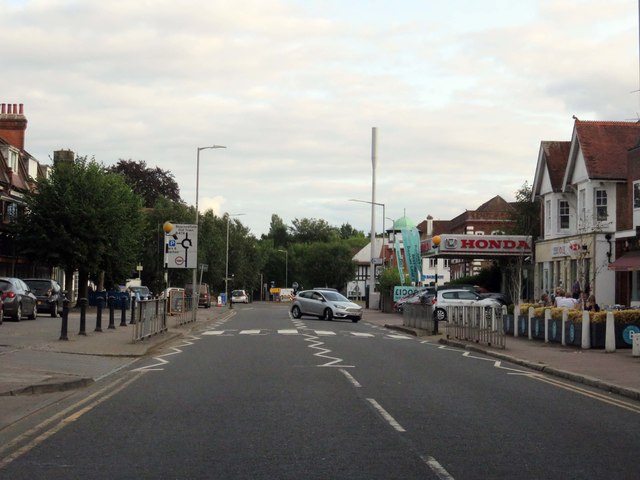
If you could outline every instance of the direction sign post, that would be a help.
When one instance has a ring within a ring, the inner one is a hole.
[[[197,269],[197,260],[197,225],[191,224],[172,224],[173,228],[169,232],[165,232],[165,268]]]

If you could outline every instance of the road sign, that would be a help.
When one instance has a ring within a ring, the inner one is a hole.
[[[171,229],[167,232],[165,229],[165,253],[164,258],[165,268],[172,268],[193,269],[197,268],[197,225],[193,224],[173,224]]]

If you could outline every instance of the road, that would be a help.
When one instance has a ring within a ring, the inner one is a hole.
[[[640,468],[634,458],[640,439],[640,404],[567,383],[491,359],[384,329],[366,322],[324,321],[312,318],[291,319],[284,305],[252,304],[236,306],[233,317],[216,321],[189,337],[85,390],[69,395],[16,434],[25,446],[12,450],[8,440],[0,457],[0,478],[15,479],[160,479],[496,479],[639,478]]]

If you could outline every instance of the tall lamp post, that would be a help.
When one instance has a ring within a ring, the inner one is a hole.
[[[199,174],[200,152],[207,149],[213,149],[226,148],[226,146],[216,145],[211,145],[213,146],[197,147],[196,183],[195,202],[195,218],[196,232],[199,221],[198,201],[199,197]],[[192,285],[192,293],[193,311],[192,318],[195,322],[198,307],[200,288],[200,286],[196,284],[197,278],[198,263],[196,257],[196,265],[193,270]]]
[[[373,202],[364,200],[354,199],[349,199],[349,201],[364,203],[372,205],[381,206],[383,211],[383,220],[382,225],[383,230],[382,232],[383,238],[384,240],[385,228],[385,219],[387,218],[385,212],[385,204],[383,203]],[[372,246],[372,254],[373,252],[373,244]],[[373,253],[372,256],[373,258]]]
[[[229,308],[232,308],[232,305],[228,295],[228,285],[229,275],[228,271],[229,263],[229,232],[230,218],[245,215],[244,213],[238,213],[232,214],[226,213],[227,220],[226,243],[226,249],[225,284],[225,298],[229,305]]]
[[[279,249],[276,251],[285,253],[285,288],[288,288],[288,252],[287,250]]]

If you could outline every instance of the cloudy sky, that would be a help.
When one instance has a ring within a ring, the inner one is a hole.
[[[574,115],[584,120],[637,120],[640,112],[637,2],[630,0],[289,0],[108,0],[0,0],[2,60],[0,103],[22,103],[29,122],[25,149],[43,163],[50,163],[53,150],[69,149],[110,166],[120,159],[143,161],[174,173],[185,202],[195,204],[197,148],[217,144],[228,148],[200,152],[199,210],[246,214],[239,218],[257,236],[268,231],[272,213],[278,214],[288,225],[296,218],[321,218],[338,227],[346,222],[361,230],[370,231],[371,206],[348,199],[371,200],[371,127],[377,127],[377,202],[385,204],[386,216],[395,219],[405,214],[417,223],[429,215],[445,221],[498,195],[513,201],[515,191],[533,178],[541,140],[570,140]],[[382,230],[382,209],[377,207],[377,230]]]

